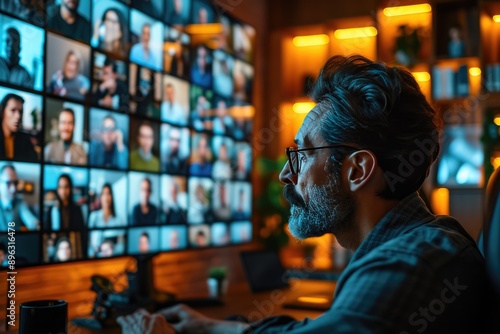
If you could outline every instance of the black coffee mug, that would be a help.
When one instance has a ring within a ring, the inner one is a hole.
[[[20,321],[19,334],[67,334],[68,317],[67,302],[63,300],[41,300],[22,303],[20,305]]]

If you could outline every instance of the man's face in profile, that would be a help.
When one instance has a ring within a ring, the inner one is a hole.
[[[76,12],[78,8],[79,4],[79,0],[63,0],[62,5],[66,8],[72,12]]]
[[[144,153],[151,153],[154,141],[154,134],[153,130],[150,126],[146,125],[141,125],[139,129],[138,140],[139,145],[141,149]]]
[[[10,202],[14,200],[17,193],[17,187],[19,182],[16,171],[11,168],[6,167],[3,171],[0,176],[0,196],[2,200]]]
[[[71,112],[64,111],[59,114],[58,128],[61,140],[68,143],[72,141],[73,134],[74,130],[74,119],[73,114],[69,113]]]
[[[149,182],[145,180],[144,179],[141,183],[140,190],[140,199],[142,204],[148,204],[151,194],[151,188]]]
[[[23,103],[15,99],[11,98],[8,101],[4,110],[2,124],[2,128],[6,129],[12,133],[16,133],[21,125],[22,119],[21,120],[23,109]]]
[[[335,233],[350,225],[350,221],[356,207],[353,196],[343,188],[338,164],[331,160],[332,149],[322,149],[300,152],[298,158],[301,162],[299,174],[295,175],[291,173],[289,162],[286,163],[280,175],[280,180],[286,184],[283,195],[291,205],[291,215],[289,219],[289,229],[293,236],[300,239],[321,236],[327,233]],[[313,109],[306,117],[296,136],[297,148],[310,148],[328,145],[321,135],[319,125],[321,117],[317,109]]]
[[[6,32],[5,35],[6,35],[5,40],[5,51],[7,58],[11,61],[17,59],[20,52],[20,39],[14,34],[10,32]]]
[[[105,118],[102,125],[102,141],[105,146],[110,146],[116,142],[116,126],[115,122],[111,119],[109,118]]]

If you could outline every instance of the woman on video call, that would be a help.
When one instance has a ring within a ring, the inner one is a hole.
[[[62,70],[59,70],[54,73],[48,86],[48,92],[54,94],[80,100],[83,100],[90,87],[90,83],[88,78],[81,74],[82,62],[80,54],[74,50],[70,50],[66,56]]]
[[[111,184],[105,183],[102,188],[100,197],[100,201],[101,209],[91,212],[89,217],[88,228],[99,228],[114,227],[123,226],[124,224],[121,219],[116,216],[115,210],[114,199]]]
[[[73,186],[71,178],[68,174],[60,174],[57,184],[57,189],[56,193],[57,201],[56,205],[52,206],[49,210],[47,220],[49,229],[54,230],[82,230],[84,227],[83,217],[81,209],[73,200]]]
[[[128,36],[127,25],[121,12],[115,8],[108,8],[103,14],[101,20],[96,21],[94,28],[94,33],[91,42],[92,46],[98,48],[102,49],[108,52],[123,56],[127,56],[127,40]]]

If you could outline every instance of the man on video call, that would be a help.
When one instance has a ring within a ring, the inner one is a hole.
[[[30,136],[26,133],[19,131],[22,126],[24,100],[21,96],[10,93],[5,95],[5,96],[0,103],[0,118],[1,122],[0,133],[0,160],[11,159],[23,161],[38,161],[38,155],[31,140]]]
[[[0,81],[4,81],[27,88],[33,88],[34,82],[32,75],[20,63],[21,40],[21,36],[18,30],[13,27],[8,27],[4,33],[4,37],[5,53],[6,57],[0,57]],[[37,63],[35,61],[35,68]],[[36,68],[34,72],[36,72]]]
[[[58,31],[70,37],[88,42],[90,41],[90,23],[82,16],[78,12],[80,0],[61,0],[61,5],[57,7],[52,17],[48,18],[47,27]]]
[[[162,166],[163,170],[168,173],[181,174],[186,174],[188,165],[187,160],[188,157],[183,155],[181,152],[182,144],[182,134],[181,129],[174,127],[170,127],[167,134],[166,145],[165,160]]]
[[[169,122],[179,125],[186,125],[187,121],[187,117],[186,113],[183,108],[175,99],[175,89],[172,83],[167,83],[164,88],[165,96],[165,101],[162,102],[161,107],[161,120]]]
[[[134,206],[132,212],[131,225],[135,226],[144,225],[153,225],[157,223],[158,211],[156,206],[150,202],[152,191],[152,184],[150,178],[145,178],[141,181],[139,190],[140,198],[140,202]]]
[[[5,164],[0,169],[0,231],[8,231],[8,222],[16,222],[15,230],[20,230],[24,229],[31,230],[36,230],[39,225],[39,220],[32,212],[28,206],[18,194],[18,188],[19,181],[16,169],[13,165]]]
[[[311,97],[317,104],[306,117],[295,138],[296,147],[286,149],[288,160],[279,177],[285,185],[284,196],[291,203],[290,231],[298,240],[333,233],[341,245],[355,252],[336,284],[334,301],[330,309],[319,318],[297,321],[287,316],[272,317],[253,323],[210,319],[181,304],[153,315],[141,311],[118,320],[126,334],[139,333],[147,323],[149,333],[192,333],[415,333],[480,333],[489,307],[485,301],[489,292],[484,260],[474,241],[454,218],[431,214],[417,193],[439,152],[439,130],[438,115],[427,102],[412,74],[401,68],[390,68],[360,56],[345,57],[335,56],[327,61],[312,89]]]
[[[115,118],[110,115],[103,118],[101,126],[101,140],[91,142],[90,157],[90,164],[100,167],[106,167],[122,169],[126,169],[128,165],[128,150],[124,142],[122,131],[117,126]]]
[[[73,138],[75,125],[75,118],[74,111],[69,108],[64,108],[59,113],[58,120],[59,140],[49,143],[44,150],[44,160],[53,163],[62,163],[76,165],[87,165],[87,154],[84,149],[83,146],[77,143],[73,142]]]
[[[107,57],[102,68],[101,83],[94,91],[92,97],[93,103],[94,103],[100,106],[117,110],[124,112],[129,112],[129,100],[130,100],[126,85],[123,81],[119,79],[118,66],[115,62]]]
[[[158,172],[160,168],[160,163],[158,158],[152,153],[154,142],[154,130],[151,124],[147,122],[145,122],[140,125],[138,129],[137,141],[139,147],[135,150],[131,152],[130,157],[130,168],[145,171]]]
[[[160,69],[160,65],[159,61],[151,48],[150,42],[151,38],[151,24],[143,24],[141,31],[141,40],[137,43],[132,46],[130,53],[130,60],[138,64],[156,69],[156,70]]]

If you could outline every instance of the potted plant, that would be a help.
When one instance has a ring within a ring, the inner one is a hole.
[[[227,278],[227,267],[211,267],[209,270],[207,283],[210,297],[215,298],[219,298],[227,292],[227,287],[228,283]]]

